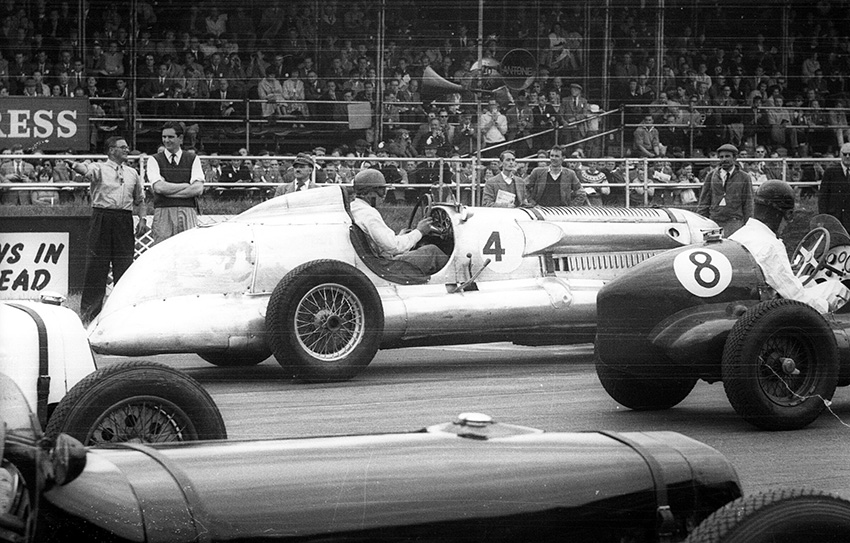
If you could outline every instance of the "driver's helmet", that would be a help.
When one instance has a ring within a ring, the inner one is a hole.
[[[787,182],[780,180],[770,180],[761,184],[754,196],[754,203],[768,206],[783,212],[792,211],[795,207],[795,194],[793,189]]]
[[[363,170],[362,170],[355,175],[353,182],[354,190],[358,193],[381,189],[386,187],[386,182],[383,174],[378,170],[368,168]]]

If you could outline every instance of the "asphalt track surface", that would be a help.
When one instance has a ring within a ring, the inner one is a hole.
[[[218,368],[191,354],[148,357],[181,369],[202,383],[219,405],[231,439],[252,439],[406,431],[453,420],[459,413],[473,411],[489,414],[497,421],[530,426],[551,431],[641,431],[666,430],[679,432],[713,446],[735,464],[746,494],[781,487],[811,487],[850,497],[850,386],[837,389],[831,408],[809,427],[791,432],[768,432],[759,430],[740,420],[726,400],[722,385],[700,382],[688,398],[674,409],[658,412],[633,412],[611,400],[596,378],[591,345],[563,347],[523,347],[500,343],[442,347],[427,347],[382,351],[365,371],[350,382],[328,385],[302,384],[283,379],[281,369],[273,358],[249,368]],[[100,357],[105,365],[120,358]]]

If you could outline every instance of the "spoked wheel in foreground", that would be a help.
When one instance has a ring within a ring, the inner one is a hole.
[[[312,382],[342,381],[352,378],[371,362],[379,346],[384,324],[382,303],[374,286],[364,274],[349,264],[330,260],[319,260],[299,266],[286,275],[276,287],[269,301],[266,317],[267,341],[276,359],[292,377]]]
[[[114,364],[97,371],[76,384],[61,401],[50,418],[45,433],[50,436],[66,433],[79,440],[86,446],[121,442],[154,443],[175,442],[208,439],[225,439],[227,435],[222,417],[214,401],[199,383],[178,370],[161,364],[144,361],[133,361]]]
[[[833,332],[822,316],[806,304],[786,299],[779,299],[761,303],[751,308],[736,322],[726,341],[722,361],[722,379],[727,396],[735,411],[745,420],[758,427],[770,430],[790,430],[805,427],[818,417],[831,399],[837,385],[839,366],[837,346]]]

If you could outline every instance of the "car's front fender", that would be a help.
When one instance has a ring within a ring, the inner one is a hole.
[[[759,300],[743,300],[730,303],[724,302],[687,308],[671,315],[656,325],[650,332],[648,338],[651,344],[663,351],[675,364],[692,368],[702,377],[711,382],[720,378],[720,366],[724,345],[730,331],[740,316],[750,307],[756,304]]]

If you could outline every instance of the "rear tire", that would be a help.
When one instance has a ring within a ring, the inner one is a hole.
[[[596,369],[597,375],[606,392],[616,401],[624,406],[634,410],[642,411],[663,410],[671,408],[683,401],[690,393],[696,385],[697,378],[652,378],[622,371],[605,364],[596,356]]]
[[[839,370],[838,352],[834,334],[825,319],[808,305],[792,300],[779,299],[761,303],[749,309],[734,325],[725,344],[722,361],[722,377],[725,390],[731,405],[743,419],[757,427],[768,430],[791,430],[805,427],[818,417],[831,399],[837,385]]]
[[[805,489],[782,489],[750,496],[732,501],[705,519],[686,539],[686,543],[807,543],[815,541],[822,543],[842,543],[850,541],[850,501],[827,493]]]
[[[372,361],[379,347],[384,325],[383,307],[375,286],[364,274],[349,264],[331,260],[318,260],[296,267],[281,280],[274,290],[268,304],[266,319],[266,339],[275,357],[288,374],[297,379],[319,383],[349,380],[356,375]]]
[[[148,443],[155,443],[215,439],[227,439],[226,428],[217,406],[205,389],[195,380],[176,369],[157,363],[145,361],[131,361],[111,365],[93,373],[75,385],[57,406],[48,423],[45,434],[53,437],[63,432],[77,439],[87,446],[130,441]]]

